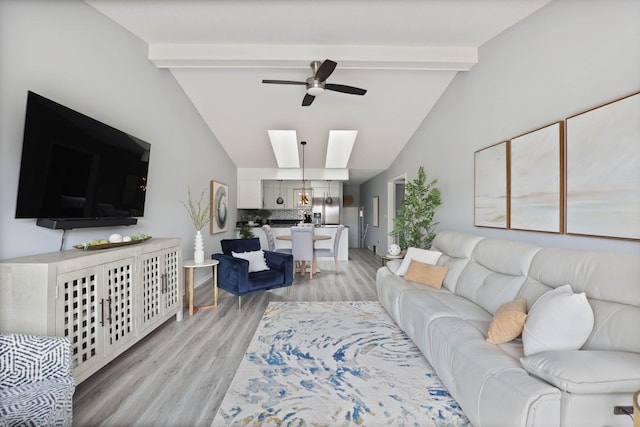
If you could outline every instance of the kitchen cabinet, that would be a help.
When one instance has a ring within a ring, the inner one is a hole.
[[[5,332],[68,337],[72,344],[75,380],[79,383],[95,372],[171,317],[182,313],[182,292],[180,271],[182,260],[182,245],[180,239],[158,238],[141,243],[109,249],[88,251],[74,250],[48,253],[0,261],[0,332]]]
[[[237,196],[238,202],[238,208],[247,209],[259,209],[263,207],[262,188],[262,181],[259,179],[243,179],[238,181],[238,192]]]
[[[306,206],[299,204],[299,194],[302,188],[302,182],[299,180],[282,180],[282,182],[275,180],[262,180],[262,202],[259,206],[268,209],[295,209],[303,207],[312,208],[312,198],[325,198],[330,194],[335,199],[339,199],[342,195],[342,183],[337,181],[307,181],[305,187],[310,198],[310,203]],[[275,201],[280,193],[285,201],[282,205],[278,205]],[[252,206],[246,206],[246,208],[256,208]]]

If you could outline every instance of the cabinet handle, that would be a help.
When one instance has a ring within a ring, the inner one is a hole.
[[[111,298],[107,298],[107,303],[108,313],[107,320],[111,325],[112,323],[112,302]],[[100,302],[101,307],[100,311],[101,313],[100,326],[104,326],[105,324],[104,319],[105,321],[104,310],[104,299],[101,299]]]
[[[108,303],[108,315],[107,319],[110,325],[112,324],[112,299],[110,298],[107,299]]]
[[[166,289],[167,283],[166,273],[163,273],[161,276],[161,293],[166,293]]]

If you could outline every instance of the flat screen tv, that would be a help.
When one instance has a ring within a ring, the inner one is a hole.
[[[49,228],[64,229],[135,224],[144,211],[150,144],[35,93],[28,91],[22,153],[15,218],[36,218],[38,225]]]

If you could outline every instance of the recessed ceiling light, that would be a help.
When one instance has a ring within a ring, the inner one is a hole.
[[[352,149],[358,132],[357,130],[330,130],[328,142],[327,153],[325,168],[347,168]]]
[[[300,166],[299,155],[298,150],[297,135],[295,130],[267,130],[276,159],[279,168],[299,168]]]

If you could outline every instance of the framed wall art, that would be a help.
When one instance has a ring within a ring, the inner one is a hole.
[[[210,186],[210,198],[211,208],[210,233],[213,234],[228,231],[228,186],[219,182],[212,180]]]
[[[375,227],[379,227],[379,196],[374,196],[372,202],[372,226]]]
[[[509,205],[510,219],[509,224],[511,229],[563,233],[563,219],[564,169],[563,164],[564,122],[558,122],[514,138],[510,142],[510,154]]]
[[[475,189],[474,202],[474,225],[480,227],[509,228],[508,219],[508,153],[509,143],[505,141],[480,150],[474,153],[474,171],[475,175],[474,184]]]
[[[567,143],[566,150],[566,233],[572,234],[640,240],[640,92],[571,117],[566,120]]]

